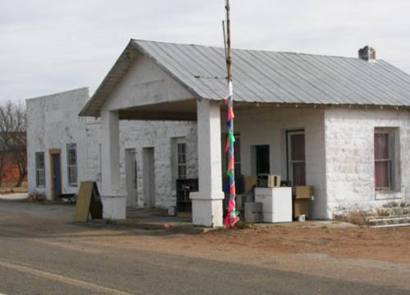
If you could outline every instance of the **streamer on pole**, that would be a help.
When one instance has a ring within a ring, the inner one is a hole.
[[[234,99],[233,93],[232,72],[231,40],[230,23],[230,4],[229,0],[226,0],[225,10],[226,8],[226,23],[223,21],[223,29],[227,71],[228,91],[228,96],[225,100],[227,107],[227,121],[228,133],[225,146],[225,152],[227,155],[228,162],[227,167],[227,175],[229,179],[229,195],[228,212],[225,218],[224,223],[225,228],[233,228],[239,220],[239,213],[236,209],[236,195],[235,172],[235,159],[234,146],[235,142],[234,129],[234,118],[235,118],[233,105]]]

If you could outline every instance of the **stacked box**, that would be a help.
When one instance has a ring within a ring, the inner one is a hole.
[[[261,222],[263,218],[262,213],[262,203],[246,202],[244,208],[245,206],[245,221],[251,223]]]
[[[310,202],[313,196],[313,187],[311,186],[297,186],[293,188],[293,197],[294,201],[293,212],[293,217],[295,218],[299,218],[299,216],[304,215],[307,217],[311,216],[310,215],[309,209],[310,205]]]

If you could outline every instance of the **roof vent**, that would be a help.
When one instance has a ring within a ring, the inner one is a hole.
[[[376,61],[376,50],[373,48],[369,46],[366,46],[360,49],[359,49],[358,53],[358,57],[363,60],[367,61],[372,62]]]

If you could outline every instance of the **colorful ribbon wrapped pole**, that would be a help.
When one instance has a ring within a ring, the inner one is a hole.
[[[235,117],[233,107],[233,88],[232,81],[229,81],[229,96],[225,101],[227,105],[227,121],[228,133],[225,146],[225,151],[227,155],[228,162],[227,169],[227,175],[229,179],[229,193],[228,212],[225,218],[224,223],[225,228],[233,228],[239,220],[239,213],[236,208],[236,195],[235,172],[235,158],[234,147],[235,143],[234,128],[234,119]]]

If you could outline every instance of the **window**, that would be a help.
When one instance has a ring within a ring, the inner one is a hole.
[[[186,153],[186,143],[180,143],[177,143],[177,178],[180,179],[185,179],[187,176],[187,172]]]
[[[45,186],[45,163],[44,152],[36,152],[35,154],[35,158],[36,176],[36,185],[37,187],[41,187]]]
[[[399,162],[398,156],[399,154],[398,145],[396,142],[398,132],[398,128],[376,128],[374,136],[374,149],[375,181],[375,189],[378,191],[391,191],[399,188],[399,176],[398,178],[399,170],[398,172],[399,165],[395,164]]]
[[[77,186],[77,163],[76,144],[74,143],[70,144],[67,144],[67,156],[68,182],[70,186]]]
[[[305,135],[303,130],[298,131],[287,131],[287,140],[288,156],[288,178],[294,186],[306,185],[306,181],[305,144]]]

